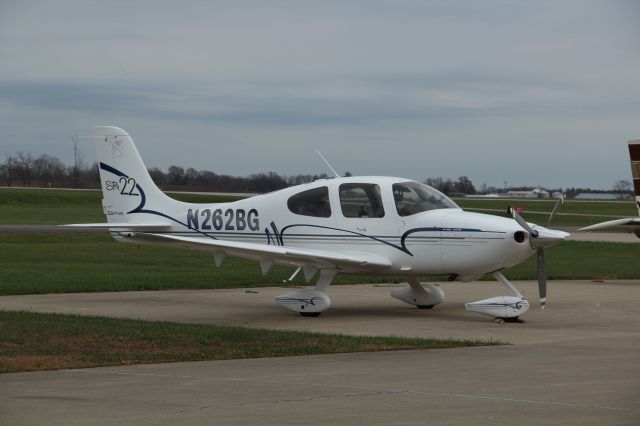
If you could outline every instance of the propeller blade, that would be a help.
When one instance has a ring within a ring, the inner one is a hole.
[[[531,228],[527,222],[512,208],[510,206],[509,210],[511,214],[518,224],[527,231],[534,237],[538,237],[538,232]]]
[[[546,304],[547,277],[546,272],[546,266],[544,253],[544,249],[540,248],[537,251],[537,274],[539,290],[541,309],[544,309]]]

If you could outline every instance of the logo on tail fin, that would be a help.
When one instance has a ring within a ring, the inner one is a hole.
[[[112,150],[112,155],[114,158],[121,157],[124,155],[124,147],[122,141],[117,139],[118,138],[117,134],[116,136],[113,136],[113,138],[110,142]],[[109,143],[108,136],[105,136],[105,142]]]

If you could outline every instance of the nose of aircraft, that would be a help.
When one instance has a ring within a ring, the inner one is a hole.
[[[448,231],[444,234],[447,238],[441,246],[444,268],[462,275],[476,275],[514,266],[526,260],[535,251],[530,244],[528,232],[511,219],[498,216],[460,210],[461,211],[443,211],[443,219],[442,226]],[[466,262],[460,262],[461,257]]]
[[[558,230],[554,230],[546,228],[542,226],[531,224],[531,233],[530,241],[532,248],[537,249],[550,247],[557,244],[562,241],[566,239],[570,234],[566,232]]]
[[[514,220],[495,216],[460,211],[456,214],[448,213],[443,222],[443,226],[450,226],[452,230],[459,230],[463,233],[467,228],[480,230],[487,235],[500,235],[504,236],[493,240],[502,242],[494,246],[495,250],[474,250],[477,270],[484,266],[486,271],[512,267],[522,262],[536,251],[537,265],[537,274],[541,305],[545,307],[547,282],[544,249],[552,246],[562,241],[568,237],[569,233],[562,231],[549,229],[539,225],[527,223],[522,217],[514,212]],[[459,246],[444,245],[443,255],[454,250]]]
[[[560,242],[570,235],[569,233],[562,231],[549,229],[542,226],[527,222],[513,209],[509,207],[509,210],[513,216],[514,220],[524,229],[529,232],[531,247],[537,250],[542,250],[547,247],[550,247]]]

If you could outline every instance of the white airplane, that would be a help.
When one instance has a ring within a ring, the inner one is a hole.
[[[605,231],[635,233],[640,239],[640,216],[608,221],[596,224],[579,229],[578,231]],[[640,138],[629,141],[628,144],[633,182],[636,203],[640,214]]]
[[[391,296],[420,308],[431,308],[443,301],[444,293],[440,287],[431,283],[420,284],[418,276],[448,275],[451,280],[471,281],[489,273],[493,274],[511,294],[467,304],[469,310],[500,318],[515,319],[529,310],[529,304],[500,271],[519,264],[537,251],[540,297],[543,308],[546,298],[546,281],[544,249],[565,239],[570,234],[525,222],[515,211],[513,219],[462,211],[451,199],[429,186],[402,178],[384,177],[350,177],[321,180],[229,203],[195,204],[177,201],[164,194],[153,182],[130,136],[118,127],[95,127],[97,155],[103,193],[103,207],[108,223],[66,225],[71,226],[109,229],[115,239],[125,242],[168,244],[211,252],[218,268],[226,255],[258,261],[264,274],[275,264],[297,268],[289,282],[302,270],[307,283],[319,272],[314,288],[296,290],[274,299],[277,304],[306,316],[316,316],[331,306],[326,291],[336,274],[402,275],[407,277],[408,286],[394,289]]]

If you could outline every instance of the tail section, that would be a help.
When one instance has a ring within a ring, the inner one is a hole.
[[[103,207],[108,223],[139,223],[149,221],[149,214],[135,214],[144,212],[149,206],[162,211],[172,204],[178,203],[165,195],[155,184],[152,180],[130,136],[120,128],[108,126],[96,126],[95,128],[97,158],[103,194]]]
[[[640,138],[629,141],[629,150],[634,190],[636,203],[638,207],[639,215],[640,213]]]

